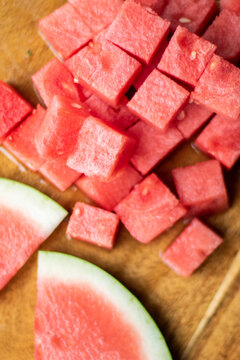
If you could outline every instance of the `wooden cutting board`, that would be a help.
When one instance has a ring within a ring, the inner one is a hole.
[[[53,250],[67,253],[84,258],[100,266],[111,273],[132,291],[142,302],[152,315],[163,332],[175,360],[179,359],[188,345],[187,360],[240,360],[240,306],[239,267],[240,257],[236,257],[240,243],[240,162],[225,176],[230,195],[231,207],[226,213],[206,219],[206,223],[213,227],[224,237],[225,241],[196,273],[188,279],[183,279],[170,270],[161,262],[159,255],[184,227],[184,223],[180,221],[177,225],[148,245],[144,245],[131,238],[127,231],[122,227],[114,249],[110,252],[78,241],[66,239],[66,221],[60,226],[41,248],[45,250]],[[38,101],[32,87],[31,76],[51,58],[52,54],[37,34],[38,20],[63,4],[64,0],[0,0],[0,79],[7,81],[13,85],[30,101],[35,105]],[[33,331],[34,311],[36,299],[36,284],[37,254],[34,254],[31,258],[0,294],[0,360],[32,360],[34,340]],[[8,177],[32,185],[53,198],[70,211],[77,200],[90,201],[74,186],[62,194],[37,174],[33,173],[11,160],[1,150],[0,155],[0,176]],[[190,143],[184,145],[156,169],[161,178],[172,188],[172,182],[168,171],[177,166],[187,165],[205,159],[205,155],[198,153]],[[202,329],[193,342],[190,341],[199,323],[209,308],[213,308],[211,320],[204,323]],[[216,293],[223,301],[213,300]],[[221,291],[217,292],[222,283]]]

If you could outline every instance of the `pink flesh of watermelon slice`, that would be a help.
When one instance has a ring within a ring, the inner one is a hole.
[[[138,0],[135,2],[137,2],[146,7],[148,7],[152,9],[154,11],[159,15],[161,15],[162,11],[163,11],[164,7],[166,4],[166,0]]]
[[[104,181],[98,178],[94,177],[90,177],[82,176],[76,183],[80,190],[81,190],[91,199],[106,210],[113,211],[114,207],[126,196],[127,196],[136,183],[140,182],[142,178],[140,174],[134,169],[129,165],[120,170],[113,176],[108,180]]]
[[[0,142],[2,142],[5,136],[7,136],[12,129],[25,118],[28,114],[32,112],[33,109],[31,105],[20,96],[14,89],[4,82],[0,81]]]
[[[216,234],[210,229],[205,225],[197,219],[194,219],[173,243],[165,252],[162,257],[162,259],[166,264],[180,275],[187,277],[191,275],[206,259],[222,242],[224,240]]]
[[[240,15],[240,4],[239,0],[220,0],[220,8],[223,9],[227,9],[234,12],[239,15]]]

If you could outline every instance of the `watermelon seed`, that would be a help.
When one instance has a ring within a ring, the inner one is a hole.
[[[73,81],[75,83],[79,83],[78,79],[76,78],[74,78]]]
[[[177,118],[179,121],[180,119],[180,121],[185,119],[186,115],[184,110],[182,110],[179,114]]]
[[[190,57],[191,60],[195,60],[197,55],[197,52],[196,51],[192,51]]]
[[[149,193],[149,188],[148,187],[144,187],[142,191],[142,195],[145,196]]]
[[[210,66],[210,69],[211,71],[214,70],[217,64],[215,61],[213,61]]]
[[[181,17],[179,20],[180,23],[185,24],[191,23],[193,21],[190,19],[185,17]]]
[[[83,108],[82,107],[81,105],[76,103],[72,103],[72,105],[71,103],[72,107],[79,109]]]

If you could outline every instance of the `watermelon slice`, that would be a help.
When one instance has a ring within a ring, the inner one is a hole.
[[[85,241],[108,249],[112,249],[118,228],[119,224],[119,218],[117,214],[83,203],[77,202],[74,207],[74,209],[69,221],[66,234],[77,239]]]
[[[7,136],[12,129],[32,112],[33,109],[31,105],[18,94],[12,87],[5,83],[0,80],[0,143],[2,142],[5,136]]]
[[[97,360],[118,360],[122,359],[133,360],[172,360],[171,356],[162,335],[153,320],[137,299],[122,285],[110,275],[99,268],[81,259],[59,253],[47,252],[39,252],[37,292],[37,303],[35,317],[35,360],[41,360],[57,359],[62,360],[68,359],[75,360],[92,359]]]
[[[128,133],[138,139],[138,144],[135,152],[131,160],[132,165],[142,174],[145,175],[151,170],[172,151],[183,141],[183,137],[180,133],[175,127],[171,127],[167,129],[164,133],[145,123],[140,121],[128,129]]]
[[[160,46],[167,36],[170,28],[170,24],[168,21],[161,18],[152,11],[131,0],[126,0],[116,18],[109,27],[106,33],[106,38],[144,63],[149,64],[149,63]]]
[[[195,165],[174,169],[172,172],[174,181],[181,203],[188,211],[188,215],[191,216],[212,215],[216,213],[225,211],[229,206],[228,197],[220,163],[215,160],[209,160],[204,162],[196,163]]]
[[[239,0],[220,0],[220,8],[223,9],[227,9],[234,12],[239,15],[240,15],[240,4]]]
[[[158,69],[179,80],[185,82],[194,87],[214,53],[216,49],[216,46],[194,34],[190,33],[188,30],[181,26],[178,26],[163,55],[158,66]]]
[[[223,239],[201,222],[197,219],[194,219],[185,229],[165,252],[162,256],[162,259],[166,264],[180,275],[187,277],[191,275],[206,259],[223,241]]]
[[[132,112],[146,122],[162,131],[166,130],[170,123],[187,101],[189,96],[189,92],[168,77],[162,74],[157,70],[153,70],[141,87],[127,105]]]
[[[104,181],[104,180],[94,177],[90,177],[82,176],[76,183],[80,190],[81,190],[90,198],[95,202],[106,210],[113,211],[114,207],[126,196],[127,196],[137,182],[138,183],[142,178],[141,176],[132,166],[128,165],[127,166],[118,171],[116,174],[109,179]]]
[[[236,63],[240,60],[240,16],[233,12],[226,9],[221,11],[218,17],[214,21],[208,28],[204,34],[203,37],[217,46],[216,54],[220,55],[227,60],[231,62]]]
[[[41,243],[47,239],[54,230],[67,215],[67,211],[55,202],[40,192],[28,186],[8,179],[0,178],[0,235],[0,289],[2,289],[25,263],[35,250],[39,247]]]
[[[177,199],[155,174],[152,174],[147,177],[131,191],[129,195],[122,200],[115,208],[115,212],[119,215],[121,220],[132,236],[142,243],[148,243],[170,227],[178,220],[186,214],[186,211]]]
[[[64,60],[68,58],[75,53],[92,39],[93,35],[92,31],[90,29],[84,22],[79,15],[75,10],[70,4],[66,3],[66,4],[56,10],[52,13],[46,17],[40,20],[39,25],[39,33],[52,49],[54,53],[60,60]]]
[[[226,168],[231,169],[236,162],[240,157],[240,118],[234,120],[226,118],[221,116],[215,116],[204,130],[196,140],[196,145],[205,152],[219,160]]]
[[[84,100],[85,98],[83,94],[79,90],[79,89],[73,81],[73,77],[69,70],[57,59],[55,58],[50,61],[36,73],[32,76],[32,80],[39,94],[48,107],[54,95],[59,95],[63,96],[68,97],[76,101]]]
[[[137,2],[146,7],[148,7],[152,9],[154,11],[160,16],[167,2],[167,0],[136,0]]]
[[[240,69],[217,55],[214,55],[206,68],[192,94],[192,99],[201,104],[206,106],[212,111],[224,116],[235,119],[239,117],[240,113]]]
[[[3,142],[4,147],[8,150],[18,159],[22,162],[29,168],[33,171],[37,171],[41,166],[43,164],[44,160],[39,154],[37,150],[33,134],[35,134],[39,128],[46,114],[46,110],[39,105],[38,105],[31,115],[25,120],[15,129],[11,133]]]
[[[68,166],[73,169],[88,176],[98,176],[102,178],[109,178],[117,171],[126,165],[130,159],[136,147],[136,140],[125,132],[113,128],[99,119],[90,116],[84,123],[79,133],[77,143],[75,149],[69,157],[67,163]]]

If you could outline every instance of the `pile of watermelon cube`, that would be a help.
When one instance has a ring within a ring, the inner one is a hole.
[[[120,220],[133,237],[142,243],[147,244],[174,225],[182,217],[189,219],[188,225],[162,256],[163,261],[180,275],[189,276],[221,244],[222,239],[202,222],[203,217],[228,210],[229,202],[222,169],[230,170],[240,158],[240,69],[236,66],[240,61],[240,8],[238,0],[222,0],[220,13],[215,0],[125,0],[69,0],[66,4],[39,21],[39,33],[57,56],[32,76],[34,86],[43,102],[35,109],[7,84],[0,82],[0,138],[3,146],[30,169],[41,174],[62,192],[75,183],[99,207],[77,202],[67,228],[67,235],[109,249],[113,247]],[[176,197],[154,172],[155,167],[182,143],[198,133],[195,145],[210,156],[209,160],[173,170],[172,175],[178,197]]]

